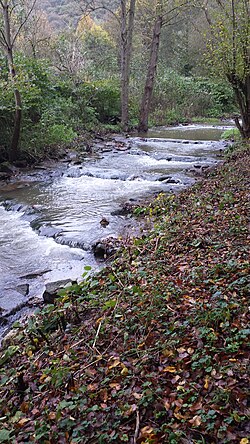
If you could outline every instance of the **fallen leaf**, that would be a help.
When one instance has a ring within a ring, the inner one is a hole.
[[[23,401],[20,407],[20,409],[22,412],[23,413],[27,413],[27,412],[29,409],[29,403],[28,403],[24,401]]]
[[[17,426],[18,427],[22,428],[26,423],[30,421],[30,419],[28,418],[22,418],[18,421]]]
[[[135,399],[140,400],[143,396],[143,394],[138,393],[134,392],[133,395]]]
[[[191,423],[193,427],[197,427],[200,426],[200,425],[202,421],[200,416],[196,415],[190,420],[189,419],[189,423]]]
[[[141,437],[145,438],[152,434],[154,431],[153,427],[147,426],[143,427],[141,430],[141,434],[140,432]]]
[[[115,389],[116,391],[120,390],[121,386],[119,383],[110,383],[109,386],[111,389]]]
[[[173,351],[169,349],[166,349],[162,351],[163,355],[163,356],[167,358],[168,357],[173,356],[174,352]]]
[[[92,383],[94,384],[89,384],[87,387],[88,391],[93,392],[97,390],[98,388],[98,383]]]
[[[198,401],[191,406],[189,410],[192,412],[194,412],[198,410],[202,409],[202,403],[200,399],[199,401]]]
[[[204,388],[207,390],[209,386],[209,378],[207,375],[205,378]]]
[[[124,367],[121,372],[122,377],[123,376],[127,376],[129,372],[128,368],[124,366]]]
[[[112,369],[115,368],[120,365],[120,360],[121,359],[118,358],[114,359],[114,360],[111,365],[109,365],[108,369]]]
[[[56,413],[54,412],[50,412],[48,415],[48,419],[51,420],[55,420],[56,418]]]
[[[164,368],[163,371],[164,372],[175,373],[177,371],[175,367],[171,366],[168,366]]]

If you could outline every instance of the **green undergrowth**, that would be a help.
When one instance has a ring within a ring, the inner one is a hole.
[[[178,195],[159,195],[149,206],[135,210],[151,228],[137,239],[125,242],[115,261],[95,276],[88,276],[89,266],[85,271],[85,281],[61,292],[54,305],[48,305],[29,320],[25,328],[16,326],[16,336],[1,352],[1,420],[0,443],[75,443],[194,444],[249,444],[249,408],[247,403],[249,383],[249,322],[248,315],[249,291],[249,149],[244,148],[241,155],[233,157],[191,188]]]

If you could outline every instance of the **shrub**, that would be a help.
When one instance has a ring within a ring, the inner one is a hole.
[[[47,133],[47,143],[49,144],[68,143],[72,142],[77,135],[76,131],[75,133],[72,128],[66,125],[60,124],[55,124],[48,128]]]
[[[220,117],[226,114],[231,113],[236,111],[233,92],[231,87],[226,83],[221,80],[215,80],[203,78],[185,77],[180,75],[170,68],[159,73],[156,83],[152,105],[152,112],[155,119],[159,118],[158,124],[182,122],[185,119],[189,119],[193,117]]]
[[[120,91],[118,82],[111,80],[103,80],[94,83],[95,88],[95,94],[92,98],[91,102],[92,106],[96,109],[98,120],[103,123],[116,123],[119,121],[120,111]]]
[[[226,140],[238,141],[242,138],[241,137],[239,130],[236,128],[231,128],[233,129],[228,129],[223,132],[221,136],[221,139]]]

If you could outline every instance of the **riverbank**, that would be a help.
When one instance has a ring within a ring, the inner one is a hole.
[[[149,206],[136,210],[153,229],[148,234],[133,242],[127,241],[115,262],[86,282],[63,291],[54,304],[47,306],[24,327],[16,325],[16,335],[1,353],[1,442],[72,443],[190,443],[247,444],[249,433],[247,398],[249,361],[248,338],[250,332],[248,314],[249,280],[249,185],[250,157],[248,148],[218,167],[199,183],[178,195],[160,195]]]
[[[117,135],[107,138],[99,136],[91,145],[90,153],[68,151],[67,156],[60,160],[49,160],[31,168],[23,168],[7,181],[0,184],[0,269],[1,273],[0,290],[0,339],[23,312],[29,311],[33,300],[41,299],[47,285],[53,283],[54,289],[60,280],[80,281],[84,265],[91,265],[93,269],[99,268],[99,257],[107,254],[103,239],[109,238],[126,237],[130,234],[136,235],[137,223],[128,211],[130,206],[162,191],[176,193],[195,182],[203,172],[222,160],[225,143],[218,140],[224,127],[216,127],[209,125],[189,125],[172,128],[167,127],[151,129],[147,137],[124,137]]]

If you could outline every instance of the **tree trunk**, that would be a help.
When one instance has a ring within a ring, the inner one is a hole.
[[[15,104],[14,127],[13,131],[11,144],[9,150],[9,161],[12,162],[18,159],[20,155],[19,141],[20,137],[21,129],[22,109],[22,105],[20,92],[16,89],[14,90]]]
[[[150,51],[150,57],[149,61],[146,81],[140,109],[140,112],[138,130],[139,132],[143,133],[147,132],[148,128],[148,120],[151,101],[156,73],[158,60],[159,48],[161,31],[163,23],[163,17],[160,13],[156,18],[153,31],[153,34]]]
[[[235,123],[240,132],[243,139],[250,139],[250,74],[247,75],[244,81],[240,80],[235,74],[227,75],[229,81],[233,88],[236,98],[240,110],[241,122],[240,122],[238,117],[235,117]]]
[[[17,159],[20,154],[19,143],[21,127],[22,109],[22,105],[21,96],[19,90],[16,88],[15,81],[16,74],[14,66],[13,53],[13,45],[11,39],[10,23],[9,6],[8,2],[1,3],[3,11],[4,27],[5,44],[4,48],[7,58],[9,71],[10,75],[13,85],[14,92],[15,106],[14,125],[12,139],[11,144],[9,150],[9,159],[11,162]]]
[[[127,22],[127,15],[126,0],[121,0],[121,10],[122,14],[121,21],[121,119],[122,129],[126,131],[128,130],[129,116],[129,90],[130,68],[132,49],[132,41],[134,25],[135,3],[136,0],[130,0],[128,23]]]

